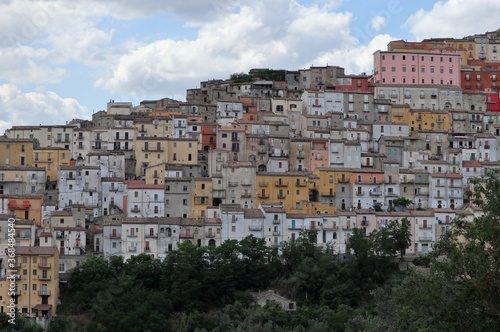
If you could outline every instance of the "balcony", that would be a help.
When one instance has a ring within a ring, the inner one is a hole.
[[[363,191],[357,191],[356,194],[356,196],[364,196],[365,194],[365,192]]]
[[[307,185],[307,183],[306,182],[302,182],[298,181],[297,183],[296,181],[296,187],[306,187]]]
[[[126,236],[128,237],[134,237],[132,238],[138,237],[138,234],[134,232],[135,233],[131,233]]]
[[[38,293],[39,296],[49,296],[51,295],[51,291],[49,290],[39,290]]]
[[[288,187],[288,182],[280,181],[276,181],[275,184],[276,187]]]
[[[245,181],[241,183],[241,186],[252,186],[252,182],[251,184],[249,181]]]
[[[84,190],[82,191],[87,192],[97,192],[97,188],[86,187],[82,189]]]
[[[327,231],[336,231],[338,230],[338,226],[334,225],[332,227],[326,226],[327,227],[322,227],[322,230]]]
[[[267,182],[259,182],[259,186],[262,187],[266,187],[270,184]]]
[[[151,248],[149,247],[144,247],[144,252],[147,253],[151,252]]]
[[[121,239],[121,235],[119,234],[111,234],[110,237],[112,239]]]
[[[229,181],[228,184],[229,187],[236,187],[238,186],[238,182],[236,181]]]
[[[419,227],[419,229],[432,229],[432,225],[428,224],[420,224]]]
[[[278,193],[277,197],[278,199],[282,199],[286,198],[286,194],[282,193]]]
[[[190,232],[182,232],[179,234],[179,238],[182,239],[194,239],[194,234],[193,234]]]
[[[137,251],[137,247],[133,246],[129,246],[128,249],[129,252],[136,252]]]
[[[250,231],[260,231],[264,228],[260,225],[256,226],[257,225],[250,225],[249,228]]]
[[[157,238],[158,236],[158,234],[153,233],[149,233],[145,235],[145,238]]]
[[[484,149],[490,149],[490,145],[484,145]]]
[[[298,152],[297,153],[296,158],[299,159],[304,159],[305,157],[305,153],[302,151]]]
[[[269,194],[263,193],[259,193],[258,196],[258,198],[265,199],[269,198]]]
[[[197,205],[204,205],[208,204],[208,197],[204,196],[199,196],[201,197],[194,197],[194,204]]]
[[[346,230],[347,231],[352,230],[351,225],[343,225],[342,228],[342,230]]]
[[[277,225],[280,224],[280,220],[278,219],[273,219],[273,224]]]
[[[215,238],[215,233],[210,232],[205,234],[206,238]]]
[[[38,280],[44,281],[48,281],[51,280],[51,276],[47,275],[40,275],[39,277],[38,275]]]
[[[260,154],[267,154],[268,152],[267,148],[260,146],[259,145],[257,153]]]
[[[273,231],[272,234],[274,236],[279,236],[280,235],[280,231]]]
[[[241,198],[250,198],[252,197],[251,193],[245,192],[241,194]]]
[[[55,138],[55,142],[58,143],[69,143],[70,141],[70,139],[68,138]]]
[[[335,197],[335,193],[333,192],[328,192],[326,193],[321,193],[320,195],[323,197]]]
[[[43,269],[47,269],[51,268],[51,264],[46,262],[42,262],[38,264],[38,267]]]
[[[342,178],[337,180],[339,181],[337,182],[346,184],[350,183],[350,179]]]
[[[369,195],[372,196],[380,196],[382,195],[382,191],[380,190],[370,190]]]
[[[134,213],[139,213],[140,211],[140,209],[135,207],[131,209],[131,212]]]
[[[432,240],[432,238],[430,237],[419,237],[419,241],[422,242],[431,242]]]
[[[212,197],[215,198],[224,198],[226,197],[226,193],[225,189],[213,189]]]

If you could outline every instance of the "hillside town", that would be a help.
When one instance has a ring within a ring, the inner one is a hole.
[[[8,312],[9,270],[15,269],[15,300],[20,313],[42,320],[56,314],[59,301],[59,289],[67,282],[69,273],[89,257],[100,256],[107,260],[118,255],[126,259],[146,253],[155,259],[164,259],[182,242],[188,241],[197,246],[218,246],[226,240],[241,240],[250,235],[264,239],[269,247],[280,248],[284,242],[294,241],[303,230],[317,230],[317,243],[341,257],[351,253],[349,240],[355,227],[367,234],[387,226],[391,220],[410,220],[411,244],[403,254],[419,256],[432,251],[434,243],[451,230],[454,219],[459,216],[471,220],[481,214],[481,210],[470,203],[470,179],[484,177],[490,169],[500,168],[498,153],[500,138],[500,97],[499,93],[500,63],[496,50],[500,45],[500,29],[459,39],[435,38],[414,42],[396,40],[389,43],[386,50],[373,52],[373,73],[346,74],[344,68],[328,65],[295,70],[258,68],[223,79],[201,81],[198,88],[186,89],[186,102],[170,99],[144,100],[138,106],[126,101],[109,100],[105,109],[94,113],[91,120],[73,119],[57,125],[11,126],[0,139],[0,239],[0,296],[0,312]],[[14,217],[16,264],[8,264],[8,221]]]

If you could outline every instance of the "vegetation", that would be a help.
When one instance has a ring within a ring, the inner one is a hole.
[[[234,73],[230,75],[230,80],[236,83],[243,83],[252,82],[256,80],[282,81],[286,80],[285,79],[285,71],[281,70],[259,69],[253,69],[247,74],[242,72],[240,73]]]
[[[304,231],[297,240],[282,244],[281,251],[266,246],[263,239],[249,237],[241,241],[227,241],[215,248],[197,247],[189,243],[183,243],[163,261],[153,260],[148,256],[140,255],[126,261],[117,257],[109,261],[96,257],[84,262],[72,275],[67,289],[63,291],[59,315],[52,323],[49,331],[350,331],[500,331],[499,232],[500,204],[500,173],[494,172],[484,181],[476,182],[473,201],[484,210],[484,214],[472,221],[457,217],[452,232],[440,240],[429,255],[417,261],[423,266],[403,272],[397,269],[395,254],[402,254],[409,245],[409,220],[392,221],[386,226],[366,237],[361,229],[355,229],[350,239],[350,246],[354,253],[353,260],[342,261],[332,255],[332,249],[315,246],[316,231]],[[262,308],[254,304],[251,292],[270,288],[297,302],[297,312],[284,312],[277,303],[270,302]]]

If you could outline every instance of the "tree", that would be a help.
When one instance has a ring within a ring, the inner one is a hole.
[[[395,249],[400,252],[400,257],[403,258],[406,249],[411,245],[411,241],[410,222],[407,218],[403,218],[400,223],[398,220],[393,220],[389,222],[387,229],[389,233],[390,238],[392,241]]]
[[[413,201],[405,197],[399,197],[395,199],[392,202],[395,208],[398,208],[402,210],[402,211],[406,211],[409,206],[412,205],[413,205]]]

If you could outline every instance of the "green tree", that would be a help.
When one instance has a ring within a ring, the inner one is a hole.
[[[403,258],[406,249],[411,245],[411,241],[410,222],[408,218],[402,218],[401,223],[397,220],[393,220],[389,222],[387,229],[388,230],[390,239],[391,239],[396,250],[400,252],[400,257]]]
[[[403,211],[406,211],[409,206],[412,205],[413,205],[413,201],[405,197],[398,197],[392,201],[395,208],[400,209]]]

